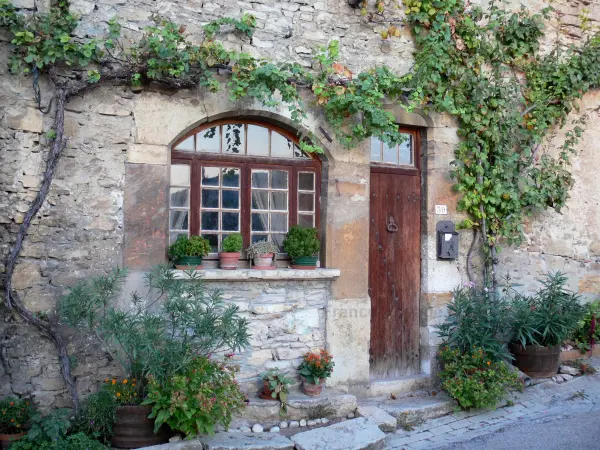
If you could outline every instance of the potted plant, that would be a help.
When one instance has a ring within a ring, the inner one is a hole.
[[[236,270],[240,256],[240,253],[243,246],[243,240],[241,234],[237,233],[233,233],[224,238],[222,244],[222,252],[219,253],[220,263],[220,268],[227,270]]]
[[[311,396],[318,396],[321,392],[326,379],[330,377],[333,371],[334,364],[332,355],[322,348],[319,352],[308,352],[304,355],[303,360],[299,368],[302,381],[302,389],[305,394]]]
[[[211,249],[209,241],[200,236],[193,236],[189,237],[185,236],[179,236],[177,240],[169,247],[168,253],[176,268],[182,270],[192,269],[197,270],[203,269],[202,268],[203,257],[208,255],[210,253]]]
[[[511,302],[513,329],[513,337],[509,347],[515,359],[515,364],[520,370],[533,377],[550,377],[557,373],[559,365],[561,346],[577,327],[584,314],[584,308],[579,302],[578,296],[566,289],[567,277],[560,272],[547,274],[542,283],[542,287],[534,296],[515,295]]]
[[[30,420],[35,411],[35,409],[29,400],[21,399],[13,397],[5,397],[0,402],[0,444],[2,449],[8,449],[12,442],[19,440],[26,435]]]
[[[263,391],[260,397],[269,400],[280,400],[280,415],[283,415],[287,413],[287,405],[288,387],[292,384],[292,380],[288,378],[277,369],[271,369],[260,374],[260,376],[263,381]]]
[[[320,242],[317,236],[317,232],[316,228],[310,228],[299,226],[294,226],[290,228],[283,245],[285,252],[289,255],[292,260],[292,268],[296,269],[315,270],[318,259],[318,253],[320,249]]]
[[[274,243],[265,240],[263,241],[259,241],[253,244],[246,250],[249,260],[253,260],[253,268],[260,270],[271,270],[276,268],[274,264],[274,258],[279,249]]]

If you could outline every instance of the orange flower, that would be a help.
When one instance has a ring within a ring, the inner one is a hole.
[[[106,377],[105,382],[108,383],[109,381],[108,377],[107,379]]]
[[[116,384],[116,380],[114,378],[112,381],[112,385],[115,385]]]
[[[119,393],[118,391],[116,394],[117,397],[120,397],[121,395],[120,391]]]
[[[15,421],[14,417],[12,420],[11,418],[11,423]]]
[[[491,363],[491,361],[488,361],[487,363],[488,367]]]
[[[10,402],[10,406],[13,406],[14,404],[14,402]]]
[[[129,383],[128,382],[127,378],[126,380],[125,378],[122,383],[125,384]]]

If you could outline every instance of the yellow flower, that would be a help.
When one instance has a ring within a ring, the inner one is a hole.
[[[121,395],[120,391],[119,393],[118,391],[116,394],[117,397],[120,397]]]

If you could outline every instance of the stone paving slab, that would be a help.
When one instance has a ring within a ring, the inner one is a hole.
[[[383,448],[385,435],[377,426],[364,417],[346,421],[324,428],[317,429],[297,434],[291,438],[295,445],[297,450],[379,450]]]
[[[425,420],[436,418],[447,414],[453,411],[456,406],[456,402],[443,393],[441,393],[435,396],[425,397],[415,397],[396,400],[389,400],[379,405],[380,408],[397,419],[399,425],[417,424]]]
[[[213,436],[199,439],[204,446],[204,450],[294,450],[294,443],[288,438],[277,433],[218,433]]]
[[[397,419],[386,412],[382,409],[376,406],[370,406],[360,405],[357,410],[358,415],[366,418],[377,425],[379,429],[385,432],[392,432],[396,430],[397,426]]]

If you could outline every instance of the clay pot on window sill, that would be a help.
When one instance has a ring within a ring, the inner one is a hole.
[[[3,449],[7,449],[10,447],[11,443],[19,440],[24,437],[27,433],[28,432],[20,432],[22,433],[12,434],[0,434],[0,448]]]
[[[219,252],[220,264],[220,268],[224,270],[237,270],[238,263],[240,256],[240,252]]]
[[[319,380],[319,384],[315,384],[308,381],[305,377],[301,377],[302,381],[302,390],[305,395],[312,396],[319,396],[321,393],[326,381],[327,380],[323,378]]]
[[[188,270],[192,269],[195,270],[199,270],[203,269],[203,257],[199,256],[186,256],[178,259],[175,264],[176,269],[181,270]]]
[[[273,264],[274,253],[265,253],[267,254],[262,254],[254,256],[253,261],[254,263],[252,268],[258,270],[273,270],[277,267]]]

